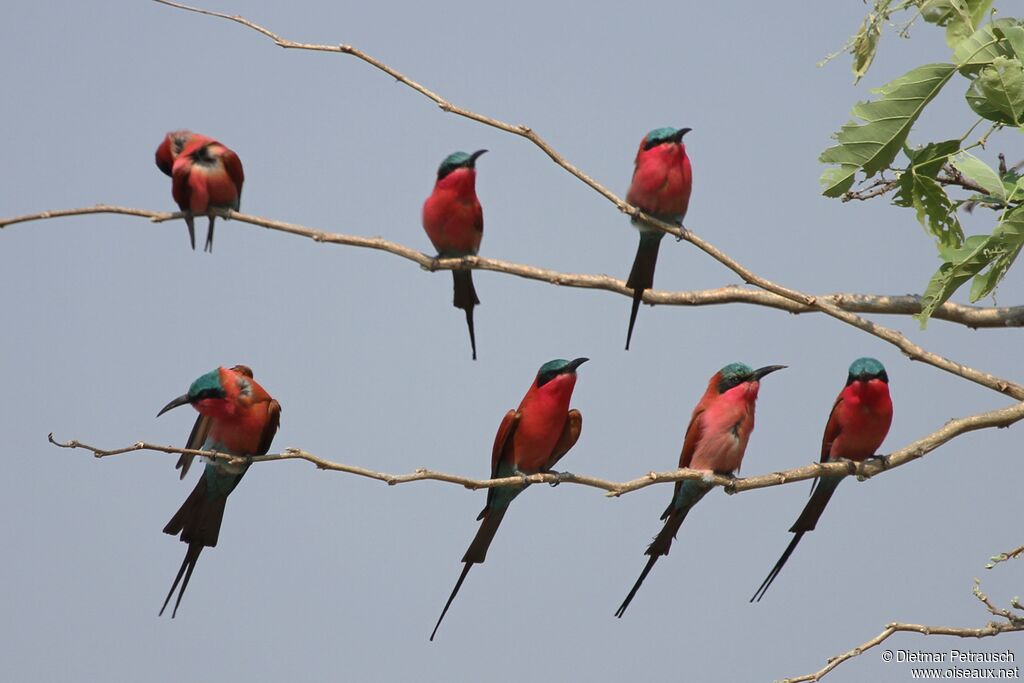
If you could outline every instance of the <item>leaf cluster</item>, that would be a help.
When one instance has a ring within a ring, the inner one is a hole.
[[[1007,169],[1002,159],[997,170],[969,151],[986,146],[992,134],[1014,128],[1024,133],[1024,20],[1010,17],[996,19],[992,0],[876,0],[874,7],[849,44],[855,79],[860,80],[874,60],[883,26],[898,12],[915,12],[899,33],[905,35],[916,18],[943,28],[953,60],[922,65],[873,91],[877,98],[854,105],[851,120],[834,135],[836,143],[821,154],[819,160],[828,165],[821,178],[824,196],[836,198],[861,198],[852,186],[878,176],[873,187],[884,189],[867,196],[876,196],[891,191],[893,204],[913,209],[920,224],[935,240],[942,263],[925,288],[919,321],[924,325],[934,310],[971,279],[970,301],[992,295],[1024,246],[1024,180],[1015,168]],[[908,139],[928,104],[957,77],[967,80],[964,103],[979,118],[963,136],[911,146]],[[965,236],[958,212],[980,206],[992,210],[995,217],[992,233]],[[968,141],[978,125],[988,121],[989,127],[979,139]],[[894,174],[895,180],[886,180],[885,172]]]

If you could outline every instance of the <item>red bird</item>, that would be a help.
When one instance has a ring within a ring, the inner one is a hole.
[[[493,444],[491,478],[498,478],[530,474],[540,472],[553,472],[552,467],[576,444],[582,429],[582,416],[579,410],[568,408],[577,378],[576,371],[588,358],[577,358],[571,361],[556,359],[542,365],[533,383],[516,410],[509,410],[500,425]],[[465,566],[430,636],[431,642],[473,564],[484,562],[489,547],[510,503],[526,487],[512,486],[488,489],[486,505],[477,518],[482,524],[462,559]],[[565,473],[558,473],[560,481]]]
[[[209,209],[239,209],[244,174],[241,162],[234,152],[219,142],[207,137],[193,134],[174,159],[172,167],[172,196],[184,213],[191,244],[195,249],[195,241],[193,216],[208,213]],[[204,250],[212,252],[215,216],[209,213],[209,227]],[[173,156],[174,141],[165,141],[169,148],[161,160],[162,144],[158,151],[158,165],[169,156]]]
[[[634,172],[626,200],[647,214],[664,222],[681,225],[687,211],[692,187],[691,165],[681,138],[692,129],[667,127],[652,130],[642,140],[636,156]],[[664,232],[633,220],[640,233],[638,249],[626,285],[633,290],[633,299],[627,335],[626,350],[628,350],[636,318],[644,291],[652,287],[658,253]]]
[[[821,462],[851,461],[861,462],[873,456],[884,440],[891,425],[893,409],[888,387],[889,380],[884,366],[877,359],[865,357],[855,360],[850,366],[846,385],[837,398],[828,419],[821,446]],[[829,477],[815,480],[810,499],[798,519],[789,530],[796,535],[750,601],[760,601],[806,532],[814,530],[821,515],[843,477]]]
[[[279,403],[252,379],[252,371],[247,366],[236,366],[230,369],[218,368],[203,375],[193,382],[186,394],[169,402],[158,415],[182,405],[191,404],[200,414],[189,441],[189,447],[193,447],[193,438],[202,438],[201,449],[241,456],[263,455],[267,453],[279,426],[281,409]],[[227,500],[249,467],[249,463],[235,464],[217,460],[207,462],[205,469],[195,488],[164,528],[164,534],[179,535],[181,541],[188,544],[187,552],[161,610],[162,615],[180,582],[181,586],[172,615],[174,617],[203,548],[216,546]],[[180,465],[187,469],[191,456],[183,456]]]
[[[471,154],[456,152],[446,157],[437,170],[437,178],[433,191],[424,204],[422,212],[423,227],[438,253],[438,257],[459,257],[478,254],[483,232],[483,218],[482,209],[475,191],[475,161],[488,150],[479,150]],[[471,270],[453,270],[454,290],[453,306],[464,310],[469,331],[473,360],[477,359],[473,318],[473,308],[480,303],[474,288]]]
[[[685,434],[683,447],[679,460],[679,467],[708,471],[723,475],[734,475],[740,468],[750,436],[754,428],[755,408],[762,377],[786,367],[782,365],[765,366],[756,370],[743,363],[735,362],[724,367],[710,378],[705,392],[695,408]],[[649,558],[639,577],[614,615],[621,618],[659,557],[668,555],[674,539],[689,512],[712,487],[702,480],[683,480],[676,483],[673,498],[661,517],[665,525],[645,551]]]

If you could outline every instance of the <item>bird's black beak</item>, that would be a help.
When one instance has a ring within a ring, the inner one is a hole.
[[[578,367],[584,363],[589,361],[589,358],[580,357],[582,358],[577,358],[569,362],[569,363],[566,367],[565,372],[574,372]]]
[[[482,155],[486,153],[489,150],[483,149],[473,152],[470,156],[467,165],[470,168],[474,168],[476,160]]]
[[[691,128],[680,128],[673,138],[672,137],[673,141],[678,143],[682,141],[682,139],[686,134],[692,130]]]
[[[162,408],[157,415],[157,417],[165,413],[174,408],[191,403],[189,396],[185,394],[174,399]]]
[[[788,366],[782,365],[773,365],[760,368],[756,370],[751,374],[750,381],[758,381],[765,376],[778,370],[784,369]]]

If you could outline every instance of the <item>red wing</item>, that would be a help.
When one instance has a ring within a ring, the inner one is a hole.
[[[267,412],[267,422],[263,430],[258,448],[255,455],[264,455],[268,453],[274,437],[279,427],[281,408],[279,403],[275,400],[271,399],[268,405]]]
[[[517,426],[521,415],[517,410],[509,410],[504,417],[496,434],[492,450],[491,473],[491,478],[495,478],[501,457]]]
[[[546,466],[548,470],[552,469],[555,465],[576,443],[580,436],[582,428],[582,415],[580,411],[576,409],[572,409],[568,413],[566,421],[561,434],[554,448],[550,459]]]
[[[823,437],[821,450],[820,461],[825,462],[828,460],[833,443],[839,435],[841,431],[841,426],[838,419],[837,412],[839,407],[842,403],[842,392],[836,400],[830,413]]]
[[[242,165],[238,156],[231,150],[225,147],[222,157],[222,161],[229,176],[237,189],[238,194],[240,195],[244,179],[244,174]]]
[[[703,411],[702,407],[695,410],[687,429],[679,461],[679,467],[684,468],[689,467],[697,445],[701,438],[702,433],[701,418]]]

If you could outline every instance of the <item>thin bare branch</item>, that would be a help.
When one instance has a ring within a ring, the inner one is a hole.
[[[379,250],[407,259],[430,271],[465,269],[487,270],[567,287],[604,290],[631,297],[632,293],[622,280],[605,275],[568,273],[484,257],[438,259],[409,247],[377,237],[372,238],[329,232],[294,224],[217,209],[215,214],[241,222],[308,238],[316,242]],[[720,305],[740,303],[773,308],[795,314],[821,312],[816,309],[763,290],[733,284],[715,289],[684,291],[646,290],[643,299],[649,305],[694,306]],[[1024,327],[1024,306],[982,307],[946,302],[931,317],[963,325],[972,329]],[[830,302],[843,310],[855,313],[898,315],[914,315],[921,311],[921,298],[916,295],[876,295],[853,293],[815,294],[816,299]],[[101,204],[89,207],[48,211],[0,219],[0,229],[20,223],[88,214],[118,214],[143,217],[159,223],[182,217],[179,212],[162,212]]]
[[[983,638],[995,636],[1003,633],[1024,631],[1024,618],[1008,610],[995,606],[981,590],[979,581],[975,579],[972,592],[990,614],[1003,620],[988,622],[985,626],[978,628],[931,626],[899,622],[889,623],[881,633],[852,649],[829,659],[824,667],[813,673],[782,680],[777,683],[803,683],[807,681],[818,681],[844,662],[856,657],[877,646],[898,632],[911,632],[929,636],[938,635],[965,638]],[[1019,556],[1024,550],[1024,545],[1008,555],[1005,559]],[[1020,609],[1015,598],[1012,602],[1013,607]]]
[[[781,680],[777,683],[802,683],[808,681],[818,681],[838,666],[848,660],[858,656],[880,644],[896,633],[901,632],[912,632],[928,636],[939,635],[967,638],[983,638],[995,636],[1002,633],[1024,631],[1024,623],[990,622],[980,628],[966,628],[939,626],[929,626],[907,623],[895,622],[888,625],[881,633],[858,646],[829,660],[826,666],[814,673]]]
[[[604,490],[609,497],[617,497],[655,484],[689,480],[700,480],[723,488],[729,494],[827,476],[854,476],[859,480],[864,480],[922,457],[961,434],[981,429],[1009,426],[1024,418],[1024,401],[1008,407],[950,421],[934,432],[884,457],[870,459],[861,463],[845,462],[823,463],[818,462],[784,471],[744,478],[734,478],[691,469],[651,472],[625,482],[616,482],[586,475],[568,474],[532,474],[527,479],[527,483],[572,483]],[[471,489],[521,485],[524,479],[518,476],[492,479],[479,479],[420,468],[408,474],[392,474],[331,461],[297,448],[289,448],[280,453],[248,458],[231,454],[158,445],[140,441],[126,447],[109,450],[90,445],[77,440],[62,442],[55,440],[52,433],[48,437],[49,442],[61,448],[84,449],[101,458],[139,451],[152,451],[164,453],[198,455],[235,464],[254,463],[282,460],[305,460],[324,470],[336,471],[373,479],[392,485],[416,481],[432,480],[458,484]]]
[[[897,331],[875,324],[828,301],[777,284],[757,275],[688,229],[675,226],[652,218],[629,204],[565,159],[548,143],[527,126],[510,124],[457,106],[391,67],[350,45],[324,45],[299,43],[287,40],[245,18],[201,9],[168,0],[154,0],[159,3],[184,10],[233,21],[258,32],[285,48],[332,52],[354,56],[382,71],[433,101],[443,110],[530,140],[557,164],[609,200],[622,212],[645,224],[689,242],[738,275],[747,283],[806,307],[813,308],[896,346],[910,359],[926,363],[1019,400],[1024,399],[1024,387],[994,375],[976,370],[925,350]]]

